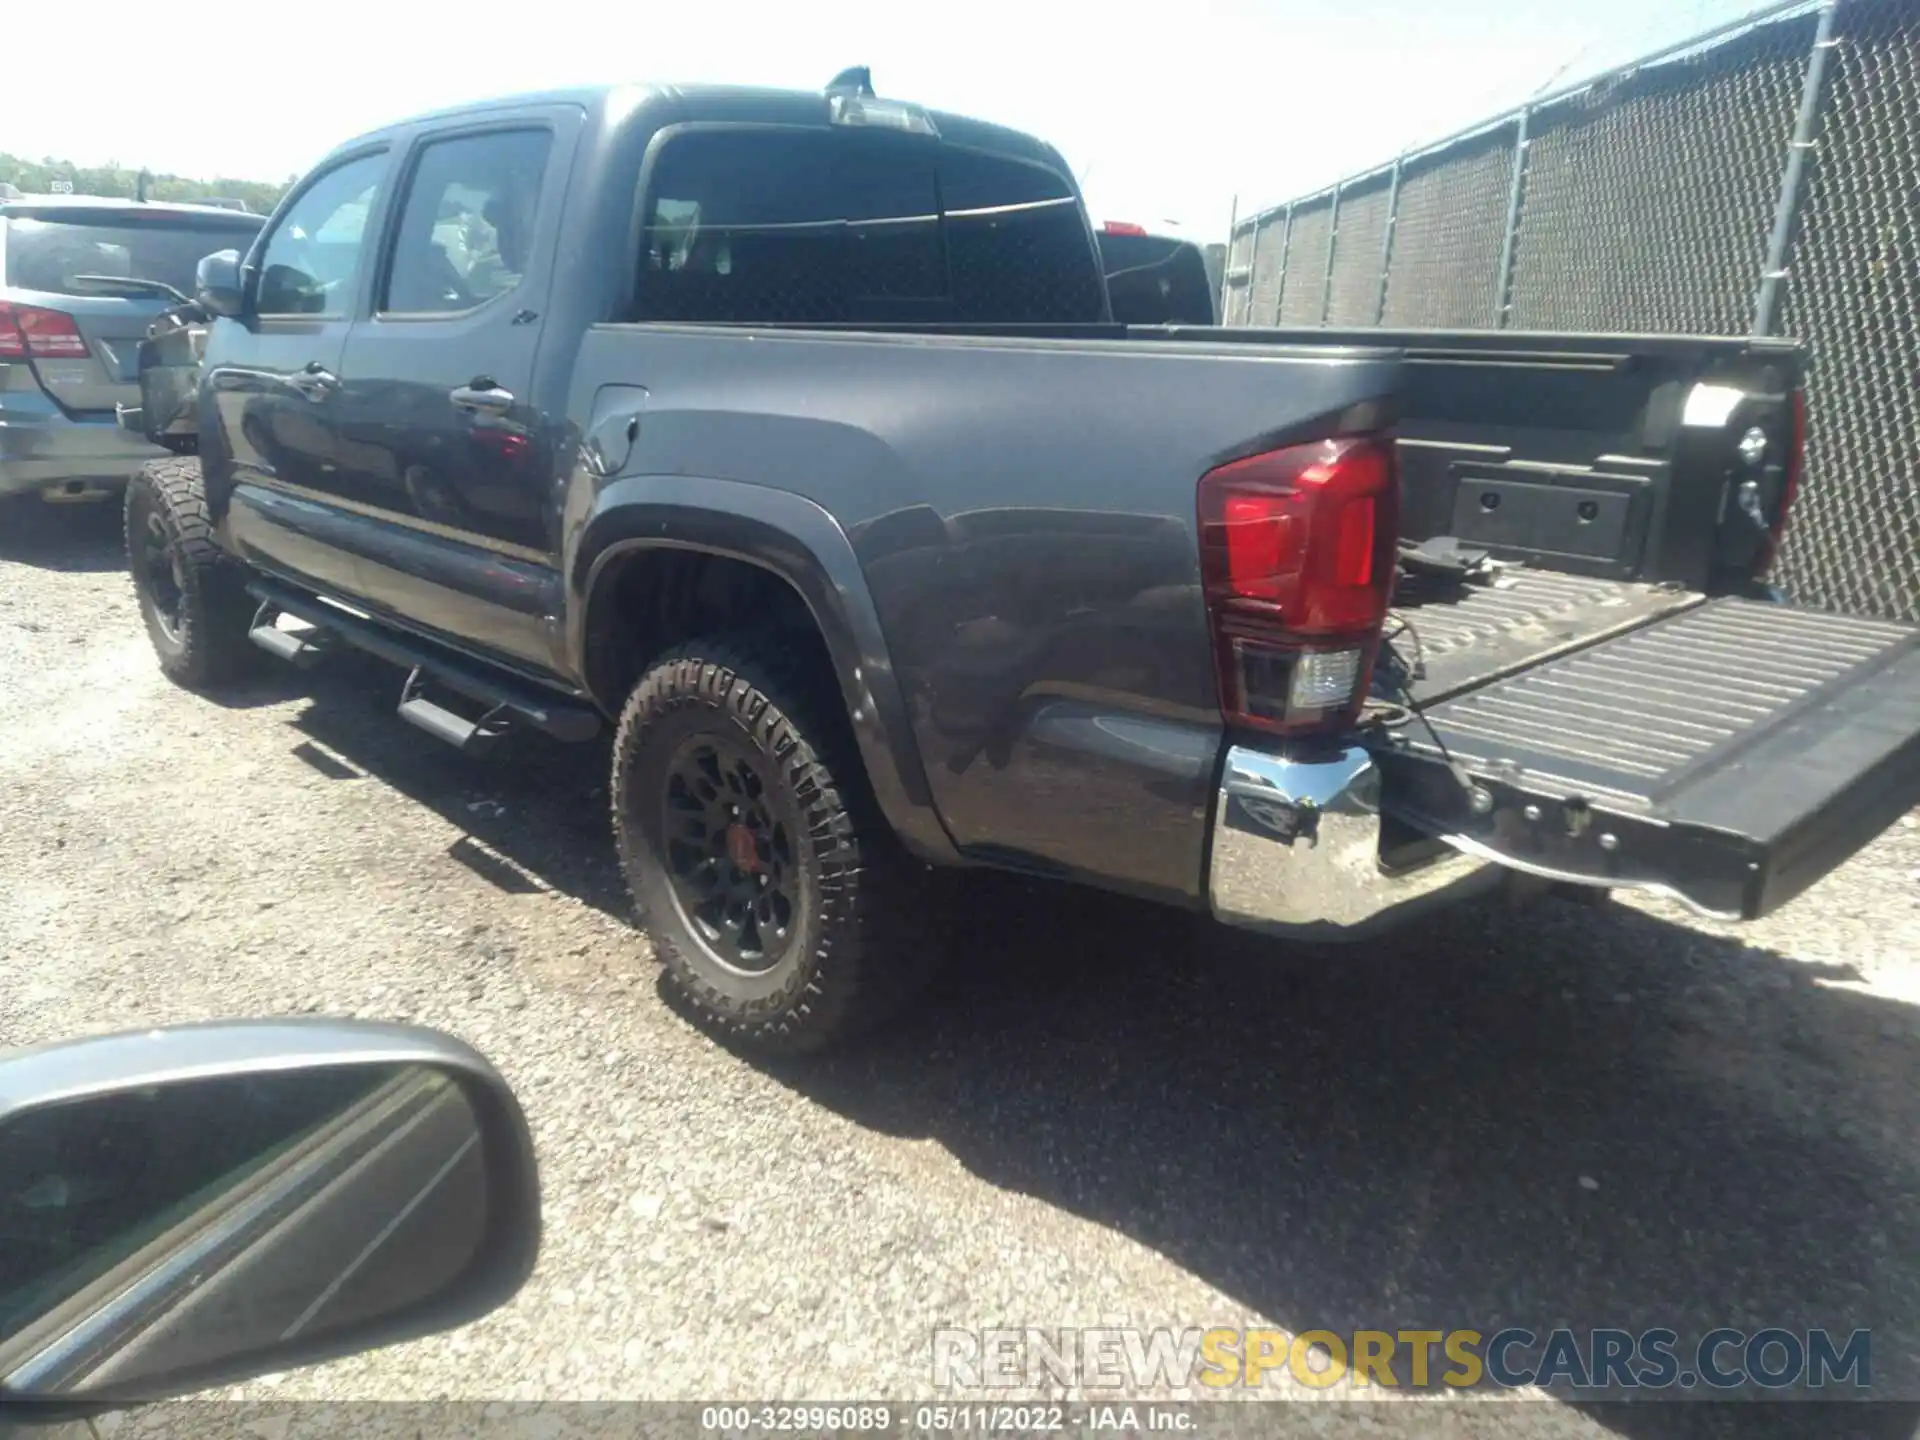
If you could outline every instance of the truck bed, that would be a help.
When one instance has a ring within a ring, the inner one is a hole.
[[[1796,446],[1792,397],[1801,383],[1804,354],[1798,342],[1765,338],[1479,331],[1106,325],[792,327],[895,332],[927,342],[1000,339],[1127,347],[1137,353],[1181,345],[1218,355],[1238,350],[1281,355],[1397,354],[1402,363],[1393,425],[1402,480],[1401,534],[1416,541],[1445,535],[1542,570],[1627,582],[1667,583],[1713,594],[1739,587],[1761,568],[1788,501],[1788,467]],[[1768,527],[1755,527],[1727,503],[1730,481],[1757,479]],[[1768,441],[1764,466],[1734,475],[1734,438],[1756,428]]]
[[[1429,705],[1557,655],[1640,626],[1657,617],[1702,603],[1704,595],[1667,585],[1562,574],[1525,566],[1498,569],[1486,583],[1404,585],[1386,624],[1386,635],[1400,657],[1413,667],[1405,690],[1417,704]]]

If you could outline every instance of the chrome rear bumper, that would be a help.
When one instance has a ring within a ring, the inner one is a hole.
[[[1416,868],[1394,871],[1382,864],[1381,775],[1364,746],[1271,753],[1235,745],[1227,753],[1214,815],[1209,878],[1209,900],[1215,918],[1240,927],[1310,938],[1358,938],[1400,922],[1429,907],[1500,886],[1505,878],[1501,867],[1452,850]]]

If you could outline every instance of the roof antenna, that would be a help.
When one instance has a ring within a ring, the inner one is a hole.
[[[839,72],[825,88],[825,94],[851,94],[857,96],[872,98],[876,96],[869,66],[854,66]]]

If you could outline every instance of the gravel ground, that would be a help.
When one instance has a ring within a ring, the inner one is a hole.
[[[253,1384],[244,1394],[278,1400],[930,1397],[930,1330],[937,1325],[1395,1327],[1872,1327],[1877,1394],[1920,1400],[1920,827],[1912,816],[1813,892],[1738,938],[1658,905],[1473,910],[1364,950],[1272,947],[1180,915],[1098,896],[986,879],[955,918],[965,962],[925,1009],[872,1044],[808,1067],[757,1066],[709,1042],[663,999],[644,938],[631,927],[605,824],[605,747],[526,744],[501,760],[469,762],[392,720],[398,673],[353,659],[275,675],[211,702],[161,680],[137,621],[108,512],[25,509],[0,518],[0,1044],[208,1017],[316,1012],[402,1019],[450,1029],[493,1058],[525,1101],[540,1148],[548,1227],[538,1273],[511,1305],[461,1332]],[[1672,1403],[1611,1409],[1547,1403],[1471,1407],[1474,1434],[1708,1434],[1707,1407]],[[1914,1413],[1791,1406],[1793,1434],[1912,1433]],[[1376,1434],[1378,1407],[1314,1407],[1316,1428]]]

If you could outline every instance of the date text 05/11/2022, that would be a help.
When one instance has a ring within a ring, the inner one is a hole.
[[[741,1438],[758,1433],[810,1433],[821,1431],[888,1433],[897,1429],[917,1434],[968,1433],[1026,1434],[1070,1430],[1183,1433],[1193,1431],[1197,1419],[1190,1410],[1174,1405],[1124,1404],[1063,1405],[1058,1403],[1000,1404],[847,1405],[714,1405],[701,1409],[701,1432]]]

